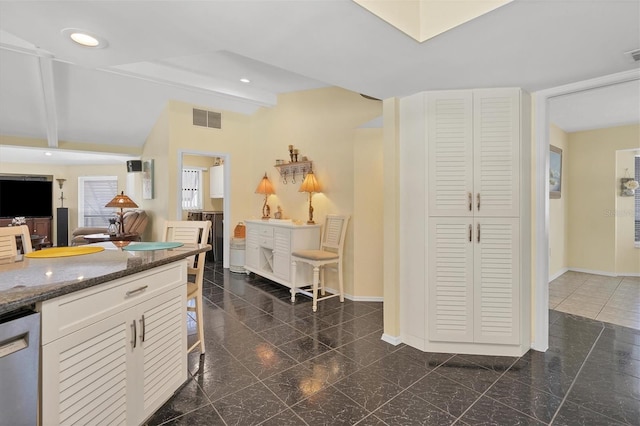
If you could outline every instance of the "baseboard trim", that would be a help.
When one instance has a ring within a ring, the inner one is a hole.
[[[559,271],[550,277],[549,278],[549,282],[550,282],[556,279],[562,275],[570,270],[568,267],[566,267],[559,270]]]
[[[570,268],[567,270],[571,271],[585,273],[597,275],[613,277],[626,276],[636,276],[636,275],[618,274],[614,272],[602,271],[596,270],[592,270],[580,268]],[[638,277],[640,274],[637,274]]]
[[[349,300],[359,302],[383,302],[384,298],[383,297],[373,296],[355,296],[348,294],[344,293],[344,297]],[[334,294],[337,293],[337,290],[332,288],[326,287],[326,291],[327,291]]]
[[[393,345],[396,346],[402,343],[400,336],[392,336],[385,333],[382,334],[381,340]]]
[[[636,272],[632,273],[622,273],[618,274],[618,276],[623,277],[640,277],[640,273],[635,273]]]

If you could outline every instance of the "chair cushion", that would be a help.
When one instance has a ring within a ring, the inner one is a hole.
[[[292,253],[292,256],[304,259],[307,259],[315,261],[324,261],[329,260],[338,259],[339,257],[337,253],[321,250],[301,250]]]

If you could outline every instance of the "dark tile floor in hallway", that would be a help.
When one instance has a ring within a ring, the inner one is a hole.
[[[291,305],[287,289],[259,277],[231,273],[216,264],[207,266],[204,291],[206,355],[202,360],[196,351],[189,355],[190,379],[149,421],[149,425],[167,424],[188,425],[364,425],[536,425],[595,425],[640,424],[640,331],[550,310],[550,347],[546,353],[530,351],[521,358],[424,353],[405,345],[393,346],[381,341],[383,318],[381,303],[344,301],[341,305],[336,298],[319,303],[318,313],[312,313],[310,299],[301,296]]]

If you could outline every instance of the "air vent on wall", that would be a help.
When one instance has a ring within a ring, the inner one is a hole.
[[[636,49],[625,53],[628,57],[630,57],[633,62],[639,62],[640,60],[640,49]]]
[[[212,128],[221,129],[221,113],[220,113],[193,108],[193,125]]]

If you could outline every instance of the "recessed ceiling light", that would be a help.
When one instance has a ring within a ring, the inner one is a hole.
[[[67,28],[60,31],[63,35],[70,38],[74,42],[84,47],[97,48],[103,48],[107,47],[108,43],[105,39],[89,31],[81,29],[73,28]]]
[[[250,80],[246,78],[241,78],[240,81],[244,83],[250,83]]]
[[[44,153],[45,156],[50,156],[54,155],[52,153],[47,151],[47,152]]]

